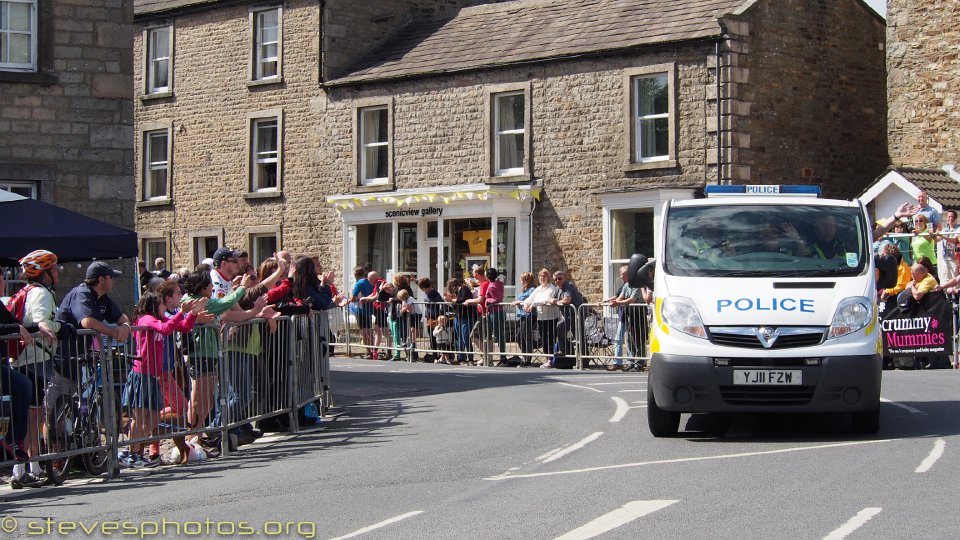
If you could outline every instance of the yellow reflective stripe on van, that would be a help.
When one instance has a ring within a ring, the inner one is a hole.
[[[878,317],[874,316],[870,323],[866,328],[866,332],[865,335],[868,336],[871,334],[878,325]]]
[[[666,326],[661,317],[662,299],[657,297],[655,300],[655,314],[656,322],[658,326],[665,335],[669,335],[669,328]]]

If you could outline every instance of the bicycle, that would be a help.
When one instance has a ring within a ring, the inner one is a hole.
[[[78,384],[64,376],[63,381],[67,381],[72,385],[71,392],[65,392],[57,398],[46,419],[45,453],[71,453],[78,450],[92,449],[79,454],[84,469],[91,475],[101,475],[107,471],[110,452],[109,440],[106,428],[105,405],[102,380],[102,364],[96,361],[95,357],[84,356],[71,359],[79,367]],[[46,460],[43,464],[51,483],[59,485],[66,479],[74,454]],[[119,431],[120,405],[118,397],[113,403]],[[123,355],[117,357],[116,362],[126,365]]]

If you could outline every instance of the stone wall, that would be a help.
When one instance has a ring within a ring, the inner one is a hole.
[[[888,136],[891,161],[897,166],[938,167],[947,163],[957,163],[960,146],[960,82],[957,76],[960,65],[960,30],[956,27],[960,16],[960,0],[942,0],[935,2],[916,0],[888,0],[887,57],[889,110],[888,115]]]
[[[355,100],[393,95],[394,125],[394,176],[397,189],[490,182],[488,157],[485,153],[484,92],[492,86],[513,83],[530,84],[532,115],[532,176],[543,182],[544,194],[533,217],[533,268],[569,269],[583,291],[597,300],[602,284],[602,209],[594,192],[623,188],[703,186],[705,171],[705,87],[709,77],[705,63],[708,47],[690,46],[663,51],[500,69],[493,71],[385,84],[372,84],[357,88],[333,88],[330,93],[325,125],[340,132],[327,141],[332,159],[330,188],[336,193],[349,193],[354,185],[352,137],[342,126],[349,128]],[[625,173],[624,122],[624,69],[670,62],[676,64],[678,87],[678,167]],[[339,249],[339,233],[332,248]]]
[[[131,230],[134,224],[133,155],[133,121],[132,0],[85,0],[81,1],[42,2],[39,11],[39,65],[37,73],[0,72],[0,179],[38,182],[40,199]],[[64,290],[82,280],[82,272],[72,264],[66,266],[62,280]],[[126,306],[131,304],[133,281],[125,278],[118,286]],[[122,265],[126,276],[136,273],[132,261]]]
[[[358,102],[370,99],[393,103],[393,180],[397,190],[490,182],[489,158],[486,154],[485,95],[496,85],[524,85],[531,95],[532,178],[543,182],[544,192],[534,214],[533,267],[568,268],[583,291],[596,300],[602,283],[602,213],[596,192],[623,189],[698,187],[717,180],[716,160],[722,154],[726,177],[770,182],[794,178],[805,163],[829,180],[849,177],[850,162],[876,154],[870,136],[862,138],[837,128],[861,117],[870,132],[884,129],[871,127],[876,119],[864,110],[858,85],[871,83],[873,75],[809,64],[806,48],[790,55],[772,49],[775,38],[799,45],[826,39],[831,48],[850,45],[832,34],[837,28],[817,30],[813,38],[799,38],[803,24],[771,26],[772,13],[761,12],[742,22],[733,41],[752,40],[747,46],[727,43],[727,58],[721,59],[722,77],[735,77],[736,89],[721,88],[718,100],[715,44],[708,42],[647,48],[643,51],[392,82],[329,87],[317,83],[317,66],[321,51],[321,12],[314,0],[288,0],[284,5],[283,84],[251,88],[246,85],[249,50],[248,7],[222,7],[175,18],[174,97],[163,100],[135,100],[138,125],[162,122],[173,125],[173,204],[137,210],[137,231],[170,233],[173,268],[189,264],[189,232],[213,228],[222,231],[226,245],[248,248],[248,235],[252,227],[281,226],[281,247],[296,253],[318,253],[325,266],[342,272],[342,219],[325,197],[355,190],[353,120]],[[625,70],[672,62],[677,72],[677,166],[636,172],[625,166]],[[247,113],[274,108],[283,108],[283,197],[259,200],[245,199]],[[797,130],[814,129],[795,102],[825,100],[816,111],[831,121],[817,120],[814,134],[799,136]],[[135,33],[135,58],[142,58],[142,37]],[[717,131],[728,146],[723,153],[717,151]],[[806,80],[799,75],[820,69],[824,74]],[[833,56],[824,52],[822,63],[834,62]],[[336,3],[328,0],[324,14]],[[717,121],[718,101],[723,119]],[[882,108],[882,98],[871,105]],[[800,153],[796,139],[805,143]]]
[[[743,82],[727,104],[729,113],[736,116],[734,131],[749,134],[749,144],[741,146],[731,157],[750,170],[749,180],[758,183],[822,183],[825,196],[846,198],[854,196],[884,171],[889,162],[886,152],[885,124],[884,22],[867,6],[856,0],[821,1],[787,0],[780,2],[759,2],[742,17],[747,28],[733,28],[734,33],[750,35],[739,40],[745,46],[740,53],[730,53],[732,83]]]
[[[173,97],[162,99],[140,99],[143,66],[138,65],[135,83],[139,97],[134,101],[137,118],[137,162],[142,163],[142,126],[157,123],[172,125],[172,205],[137,209],[137,231],[171,235],[169,268],[190,266],[189,232],[213,228],[221,230],[227,245],[246,246],[248,227],[274,225],[283,226],[282,244],[299,250],[313,249],[309,239],[322,233],[314,228],[314,214],[330,214],[321,197],[316,199],[316,187],[324,185],[327,174],[322,164],[322,146],[316,129],[324,123],[323,104],[317,82],[319,11],[314,0],[286,1],[283,11],[282,84],[247,87],[250,58],[249,13],[246,5],[219,8],[173,19],[176,54],[173,65]],[[287,198],[246,200],[248,112],[283,109],[282,186]],[[142,25],[135,32],[134,58],[143,59]],[[142,190],[142,166],[136,170],[138,201]]]
[[[173,205],[138,209],[137,231],[171,232],[171,267],[189,265],[189,232],[212,228],[223,229],[225,244],[247,248],[249,228],[282,224],[282,247],[297,253],[319,253],[325,266],[342,271],[342,222],[336,210],[324,201],[327,195],[349,193],[355,185],[352,122],[356,100],[381,97],[393,100],[395,184],[398,189],[487,182],[491,179],[485,149],[484,92],[494,84],[530,83],[532,112],[533,177],[544,181],[544,196],[535,214],[534,267],[569,268],[582,287],[596,299],[601,285],[601,209],[593,191],[626,187],[699,186],[704,180],[706,49],[701,46],[458,75],[358,87],[319,88],[312,74],[318,52],[316,33],[291,31],[295,28],[317,28],[319,12],[314,1],[288,1],[284,8],[283,85],[251,91],[246,86],[248,8],[240,6],[193,14],[175,20],[176,51],[173,99],[136,101],[137,124],[173,123]],[[624,173],[624,68],[674,62],[678,70],[679,118],[678,168]],[[246,200],[245,144],[247,112],[283,108],[283,198],[260,201]],[[142,58],[142,37],[137,31],[135,57]],[[135,87],[141,88],[139,69]]]

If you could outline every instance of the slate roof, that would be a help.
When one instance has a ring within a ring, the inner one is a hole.
[[[348,73],[326,83],[332,85],[481,69],[489,67],[621,50],[650,45],[718,37],[723,32],[717,18],[753,2],[742,0],[514,0],[462,9],[452,20],[417,22],[400,32]]]
[[[224,0],[134,0],[134,16],[157,14],[186,8],[191,8],[206,7],[207,5],[237,3],[236,1]]]
[[[888,169],[896,172],[915,185],[926,192],[933,199],[940,203],[944,208],[951,207],[960,207],[960,183],[949,175],[944,169],[933,169],[898,167],[892,167]]]

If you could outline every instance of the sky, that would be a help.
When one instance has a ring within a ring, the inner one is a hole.
[[[886,15],[886,0],[865,0],[869,5],[880,14],[885,17]]]

